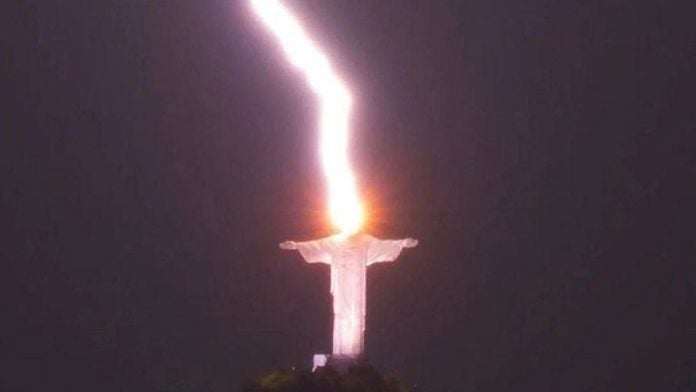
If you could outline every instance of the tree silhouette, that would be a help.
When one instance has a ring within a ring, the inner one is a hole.
[[[244,392],[403,392],[404,390],[394,377],[383,375],[372,366],[365,364],[359,364],[348,369],[347,373],[340,373],[330,367],[322,367],[313,372],[308,370],[298,370],[294,369],[271,372],[262,376],[254,383],[244,388]]]

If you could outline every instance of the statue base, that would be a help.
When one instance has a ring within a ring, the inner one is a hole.
[[[362,356],[343,355],[315,354],[313,360],[313,371],[320,367],[330,367],[339,372],[339,373],[343,373],[347,372],[349,368],[358,364],[362,361]]]

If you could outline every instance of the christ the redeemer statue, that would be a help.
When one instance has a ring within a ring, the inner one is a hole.
[[[323,263],[331,265],[331,293],[333,297],[333,356],[357,358],[363,354],[366,305],[366,274],[367,266],[379,262],[392,262],[398,257],[403,248],[417,247],[418,241],[411,238],[396,240],[387,240],[379,239],[367,234],[355,234],[350,236],[336,235],[316,240],[303,242],[286,241],[280,244],[280,249],[298,250],[307,263]]]

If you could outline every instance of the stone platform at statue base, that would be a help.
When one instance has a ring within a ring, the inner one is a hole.
[[[362,362],[363,358],[359,356],[342,355],[320,354],[315,354],[313,358],[313,371],[320,367],[330,367],[341,373],[345,373],[349,368]]]

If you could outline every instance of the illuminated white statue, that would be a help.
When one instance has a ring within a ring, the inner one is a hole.
[[[302,242],[286,241],[280,244],[280,249],[297,249],[308,263],[323,263],[331,265],[331,283],[330,288],[333,298],[334,321],[333,326],[333,356],[359,357],[363,353],[366,305],[366,274],[367,266],[379,262],[390,262],[395,260],[404,248],[411,248],[417,246],[418,241],[411,238],[396,240],[387,240],[379,239],[367,234],[355,234],[350,236],[336,235],[317,240]]]

